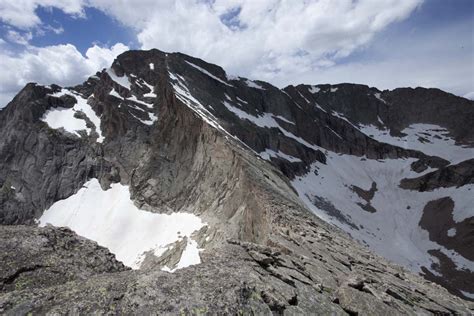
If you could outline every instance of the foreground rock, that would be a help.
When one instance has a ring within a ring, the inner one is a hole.
[[[172,274],[155,270],[126,270],[104,249],[89,241],[79,238],[66,229],[21,227],[0,227],[2,250],[10,253],[15,252],[19,259],[12,264],[19,267],[29,261],[38,268],[14,273],[15,277],[7,276],[2,279],[3,291],[0,295],[0,314],[88,314],[92,313],[149,314],[200,314],[204,313],[305,314],[447,314],[451,313],[468,314],[473,313],[474,305],[451,295],[441,287],[413,275],[376,257],[344,237],[334,235],[333,229],[309,216],[303,216],[303,221],[295,210],[281,215],[274,222],[277,231],[285,231],[290,223],[298,223],[293,231],[272,236],[268,241],[269,246],[229,239],[221,248],[205,252],[202,264],[179,270]],[[12,235],[24,239],[23,245],[11,243]],[[49,243],[55,251],[48,256],[45,245]],[[87,249],[94,249],[93,258],[87,255]],[[31,245],[37,245],[42,250],[32,250]],[[66,241],[56,241],[58,236]],[[346,254],[349,247],[352,255]]]

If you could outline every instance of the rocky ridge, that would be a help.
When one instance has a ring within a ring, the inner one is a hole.
[[[114,312],[198,313],[203,312],[306,313],[315,311],[341,313],[472,313],[472,304],[452,296],[443,289],[375,256],[340,230],[325,223],[310,213],[297,195],[291,181],[306,174],[314,163],[327,163],[327,151],[369,159],[412,159],[418,163],[409,167],[415,173],[430,169],[453,169],[446,158],[438,157],[416,150],[378,141],[363,132],[358,123],[381,124],[377,117],[371,117],[374,107],[384,123],[393,115],[386,103],[401,102],[407,91],[381,92],[373,88],[354,85],[289,87],[280,90],[264,82],[255,82],[242,78],[229,78],[221,68],[182,54],[168,54],[153,50],[127,52],[118,57],[110,69],[98,73],[79,86],[65,89],[28,84],[0,114],[1,206],[0,219],[3,224],[30,224],[55,202],[71,196],[90,178],[97,178],[104,189],[117,182],[128,185],[135,205],[145,210],[159,213],[192,212],[208,224],[193,237],[199,244],[202,263],[170,274],[159,270],[163,263],[148,255],[142,270],[124,271],[107,256],[110,268],[96,271],[85,281],[80,277],[63,276],[54,285],[23,288],[12,281],[0,298],[0,311],[9,313],[46,312]],[[46,114],[58,108],[72,109],[79,98],[86,100],[100,120],[97,127],[93,119],[77,111],[73,114],[85,121],[85,130],[77,133],[50,126],[44,119]],[[460,177],[431,177],[422,174],[419,180],[450,187],[472,183],[469,174],[462,171]],[[461,129],[451,123],[437,122],[448,130],[457,143],[466,145],[472,141],[472,131]],[[435,91],[436,99],[443,98],[455,103],[466,119],[473,115],[468,101]],[[357,104],[369,104],[369,108],[356,112],[367,121],[351,113],[349,105],[337,107],[358,95]],[[398,136],[409,123],[394,119],[389,132]],[[453,293],[472,292],[469,283],[448,286]],[[425,266],[435,281],[440,276]],[[22,249],[26,256],[31,256],[31,249]],[[463,162],[464,171],[473,163]],[[422,90],[420,98],[426,98],[427,90]],[[56,265],[60,266],[63,259],[55,258]],[[168,262],[176,262],[172,253]]]

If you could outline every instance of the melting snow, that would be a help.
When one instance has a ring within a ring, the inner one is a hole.
[[[298,90],[298,94],[308,103],[310,103],[310,101],[305,97],[303,96],[305,95],[301,94]]]
[[[262,86],[255,82],[248,79],[247,78],[244,82],[246,83],[246,85],[252,88],[263,90],[264,90],[266,89],[262,87]]]
[[[91,179],[77,193],[66,199],[58,201],[45,211],[39,220],[39,226],[44,226],[49,223],[55,226],[67,226],[81,236],[94,240],[100,245],[108,248],[121,261],[126,265],[134,269],[138,269],[143,261],[145,252],[152,251],[158,257],[163,254],[170,245],[185,236],[195,245],[194,241],[190,238],[191,234],[206,225],[198,216],[188,213],[157,214],[138,209],[130,199],[129,187],[118,183],[112,184],[110,189],[103,191],[97,179]],[[200,263],[199,253],[191,249],[192,253],[182,257],[178,268]]]
[[[428,232],[418,226],[424,207],[427,202],[450,195],[455,202],[455,207],[453,217],[457,222],[472,215],[472,206],[474,202],[474,197],[470,190],[474,190],[474,185],[466,185],[459,188],[443,188],[428,192],[421,192],[401,189],[398,185],[401,179],[420,176],[411,170],[410,164],[417,159],[373,160],[347,155],[340,155],[330,152],[326,152],[327,160],[326,164],[316,162],[311,167],[311,171],[306,175],[295,178],[292,183],[300,197],[311,210],[322,219],[346,230],[355,238],[365,243],[373,250],[389,259],[406,266],[415,271],[420,272],[420,265],[429,268],[437,260],[426,252],[431,249],[438,249],[450,257],[459,268],[465,268],[474,271],[474,263],[455,253],[447,250],[443,247],[429,240]],[[362,209],[359,204],[367,204],[351,188],[352,184],[368,191],[374,181],[378,187],[370,204],[377,212],[370,213]],[[334,207],[346,220],[341,220],[337,215],[329,213],[313,204],[316,197],[325,201],[330,201]]]
[[[381,93],[374,93],[375,98],[376,98],[384,103],[388,103],[382,98],[381,97]]]
[[[265,151],[259,153],[259,154],[263,159],[271,161],[271,157],[276,157],[284,159],[290,162],[301,162],[301,159],[286,154],[280,151],[276,152],[270,149],[266,149]]]
[[[188,237],[188,241],[179,261],[175,268],[171,269],[166,266],[161,269],[164,271],[170,272],[172,273],[179,269],[187,267],[191,265],[199,264],[201,262],[200,260],[198,244],[193,240],[189,238]]]
[[[373,125],[363,125],[359,127],[359,130],[368,136],[380,142],[391,144],[399,147],[421,151],[426,154],[441,157],[455,164],[474,157],[474,148],[464,147],[456,144],[454,139],[449,136],[449,132],[444,128],[436,125],[428,124],[413,124],[401,131],[407,136],[399,137],[391,136],[389,130],[382,130]]]
[[[91,129],[86,126],[86,121],[82,119],[74,117],[75,113],[80,111],[86,115],[96,127],[96,131],[99,136],[96,142],[102,143],[104,139],[101,132],[100,126],[101,122],[100,119],[93,110],[89,104],[87,104],[87,100],[77,93],[71,90],[63,89],[59,92],[52,94],[53,97],[60,97],[64,95],[69,95],[75,98],[76,104],[71,108],[53,108],[47,111],[41,119],[43,121],[47,123],[53,129],[63,128],[69,132],[81,136],[77,131],[86,130],[90,135]]]
[[[185,61],[186,63],[203,73],[217,81],[221,83],[230,87],[234,87],[233,86],[227,83],[221,79],[214,75],[209,72],[201,67],[198,66],[188,61]]]
[[[108,68],[106,71],[110,78],[115,82],[120,85],[129,90],[131,90],[131,85],[128,77],[125,75],[121,77],[118,77],[113,69],[114,68]]]

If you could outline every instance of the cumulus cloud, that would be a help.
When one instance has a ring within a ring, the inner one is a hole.
[[[0,86],[0,107],[6,105],[17,92],[28,82],[36,82],[42,84],[47,84],[56,83],[63,86],[79,84],[86,78],[101,69],[110,65],[115,57],[129,48],[124,45],[119,43],[109,48],[96,46],[89,48],[84,56],[78,51],[74,45],[69,44],[50,46],[40,48],[30,47],[26,50],[18,55],[4,50],[0,55]]]
[[[231,72],[252,77],[271,79],[277,73],[287,74],[297,68],[303,71],[308,71],[322,65],[331,65],[367,44],[375,34],[394,22],[405,18],[422,3],[422,0],[361,0],[356,2],[349,0],[284,1],[270,0],[217,0],[209,2],[190,0],[167,0],[156,3],[148,0],[134,1],[134,10],[130,11],[127,1],[111,4],[110,0],[91,0],[90,4],[101,9],[137,31],[138,39],[144,49],[156,47],[168,51],[178,51],[194,55],[223,66]]]
[[[40,25],[41,21],[39,17],[36,13],[36,9],[41,6],[47,8],[56,8],[61,10],[67,14],[82,17],[84,16],[84,1],[80,0],[4,0],[0,0],[0,21],[15,27],[23,29],[31,28]]]
[[[295,83],[358,82],[385,88],[393,88],[397,86],[419,85],[439,87],[462,95],[471,90],[466,88],[473,81],[464,64],[469,62],[469,58],[452,58],[451,52],[439,52],[435,57],[432,52],[438,50],[439,46],[452,47],[444,44],[455,31],[446,38],[429,38],[417,37],[407,42],[412,37],[407,36],[395,46],[380,52],[380,58],[355,61],[348,61],[354,53],[374,48],[374,39],[392,24],[407,18],[422,4],[424,0],[310,0],[304,1],[282,0],[150,0],[0,0],[0,19],[4,22],[23,30],[16,42],[28,42],[28,33],[32,27],[38,30],[47,28],[38,17],[35,10],[39,7],[56,8],[76,17],[85,17],[85,7],[95,7],[135,31],[141,49],[157,48],[170,52],[179,51],[222,66],[230,73],[269,81],[279,86]],[[1,89],[10,91],[28,81],[53,82],[71,84],[111,62],[117,51],[94,46],[83,57],[72,45],[60,45],[43,48],[30,48],[20,55],[2,54],[0,64],[7,71],[0,75]],[[12,33],[11,41],[16,40]]]

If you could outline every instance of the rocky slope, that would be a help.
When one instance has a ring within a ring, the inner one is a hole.
[[[473,205],[472,184],[473,130],[459,125],[473,121],[473,102],[431,89],[401,89],[381,92],[374,88],[351,84],[289,87],[281,90],[263,82],[231,77],[219,67],[185,55],[150,51],[128,51],[117,58],[112,66],[73,88],[28,84],[0,114],[0,135],[0,222],[5,225],[29,224],[33,226],[2,227],[6,253],[26,234],[33,244],[40,244],[44,234],[71,236],[68,231],[34,227],[36,223],[70,227],[80,235],[98,242],[137,270],[127,270],[97,247],[96,260],[106,260],[101,269],[80,260],[69,259],[77,249],[59,247],[47,266],[39,259],[39,266],[62,271],[50,283],[41,281],[42,268],[31,275],[22,273],[22,258],[12,263],[3,280],[4,294],[0,294],[0,311],[5,313],[50,312],[116,312],[197,313],[202,312],[307,313],[311,312],[360,313],[472,313],[472,304],[447,294],[446,290],[381,259],[352,239],[357,239],[379,253],[448,288],[453,293],[469,300],[472,294]],[[49,258],[51,252],[23,247],[18,248],[23,257]],[[148,248],[139,250],[128,241],[137,238]],[[438,211],[446,221],[432,221]],[[434,203],[448,196],[453,203]],[[173,229],[158,224],[169,219]],[[433,115],[432,107],[446,115]],[[11,279],[17,270],[22,277]]]

